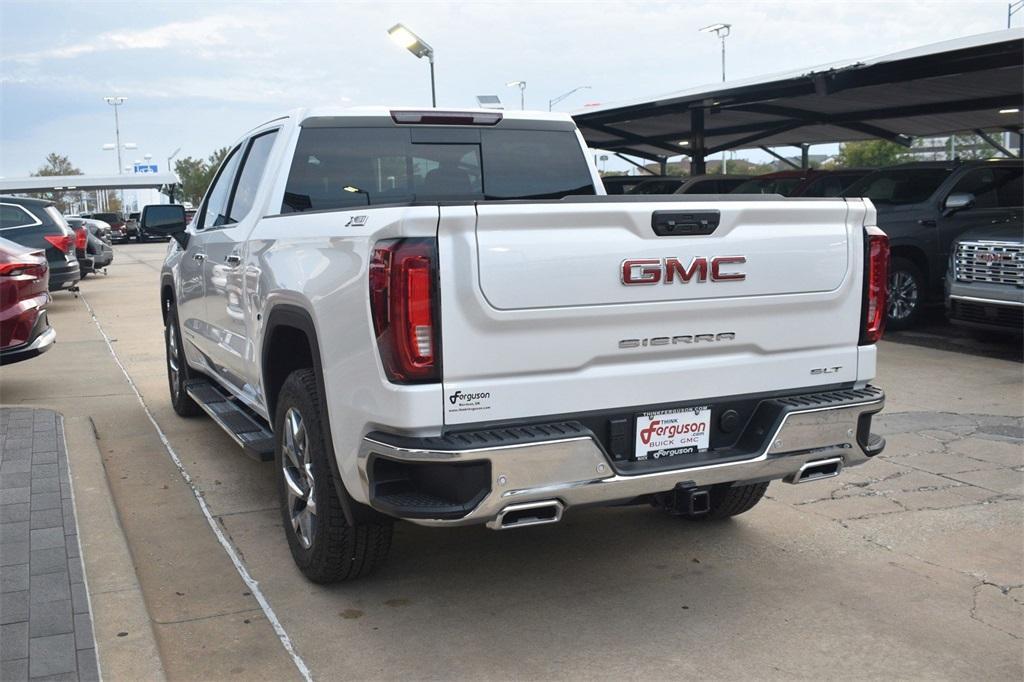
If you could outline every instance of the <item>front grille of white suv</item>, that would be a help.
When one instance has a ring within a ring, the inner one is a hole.
[[[1024,286],[1024,244],[1012,242],[986,241],[967,241],[958,243],[954,258],[955,279],[962,282],[980,282]]]

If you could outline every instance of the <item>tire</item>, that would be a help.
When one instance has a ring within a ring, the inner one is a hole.
[[[728,484],[712,487],[710,491],[710,510],[703,514],[684,517],[693,520],[719,520],[739,515],[749,511],[761,501],[768,487],[768,481],[756,484],[733,486]]]
[[[193,417],[202,414],[202,410],[199,406],[187,393],[184,388],[185,382],[192,378],[191,371],[187,364],[183,350],[175,303],[171,300],[166,303],[164,335],[165,341],[165,351],[169,390],[172,406],[176,414],[183,417]]]
[[[906,258],[894,257],[891,262],[890,267],[887,318],[887,328],[896,331],[912,328],[920,321],[926,297],[926,285],[923,273],[914,262]]]
[[[326,448],[328,423],[314,372],[311,368],[293,371],[286,379],[278,396],[274,427],[276,437],[275,464],[283,526],[294,561],[303,574],[313,583],[333,583],[368,576],[377,570],[387,557],[391,544],[393,525],[390,521],[348,523],[334,483],[328,458],[334,455]]]

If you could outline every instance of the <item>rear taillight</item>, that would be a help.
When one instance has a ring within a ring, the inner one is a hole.
[[[16,261],[0,263],[0,276],[9,277],[20,277],[24,276],[37,277],[42,277],[46,275],[47,269],[47,265],[44,263],[23,262]]]
[[[863,323],[860,341],[861,345],[873,344],[880,340],[883,334],[887,317],[888,275],[890,256],[889,238],[882,230],[874,226],[865,227],[865,276],[863,314]]]
[[[410,238],[377,242],[372,252],[369,268],[369,290],[374,329],[384,369],[389,380],[396,383],[411,383],[434,382],[440,379],[440,348],[436,272],[436,243],[434,239]]]
[[[85,227],[81,227],[76,231],[75,242],[75,246],[77,250],[85,250],[87,247],[87,230]]]
[[[44,235],[45,240],[64,253],[68,253],[75,241],[71,235],[65,235]]]

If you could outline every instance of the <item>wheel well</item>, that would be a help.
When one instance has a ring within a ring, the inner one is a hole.
[[[310,341],[305,331],[296,327],[279,324],[272,329],[263,354],[263,380],[269,418],[273,421],[276,409],[276,401],[282,385],[290,373],[296,370],[306,368],[315,368]]]
[[[929,282],[930,274],[929,269],[928,260],[924,252],[919,249],[909,246],[897,246],[892,249],[890,257],[895,258],[899,257],[908,259],[916,265],[920,270],[925,279],[925,282]]]

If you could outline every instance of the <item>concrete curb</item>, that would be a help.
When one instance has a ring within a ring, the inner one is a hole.
[[[165,680],[166,676],[152,626],[125,537],[114,505],[91,420],[85,417],[65,419],[64,425],[68,459],[74,495],[85,576],[93,618],[93,626],[102,678],[109,680]]]

